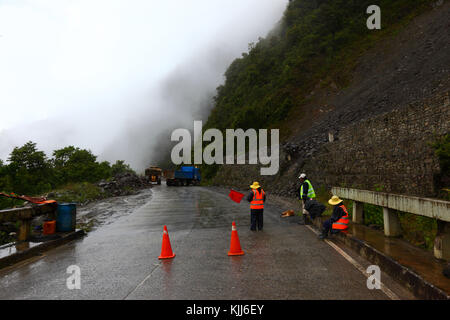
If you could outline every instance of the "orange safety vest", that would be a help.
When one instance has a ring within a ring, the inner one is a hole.
[[[338,221],[332,224],[332,229],[343,231],[347,230],[348,229],[349,217],[348,211],[344,205],[338,206],[343,209],[345,213],[345,215],[341,217]]]
[[[259,192],[255,189],[253,189],[253,195],[254,193],[253,199],[250,203],[250,209],[264,209],[264,197],[265,193],[263,189],[261,189],[261,192]]]

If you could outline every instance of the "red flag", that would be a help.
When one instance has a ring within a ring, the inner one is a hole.
[[[241,193],[231,189],[230,194],[229,192],[229,196],[231,199],[232,200],[238,203],[240,203],[242,199],[244,196],[245,195]]]

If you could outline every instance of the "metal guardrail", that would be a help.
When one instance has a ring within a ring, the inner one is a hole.
[[[354,200],[353,207],[352,221],[355,223],[364,223],[363,203],[376,205],[383,208],[384,228],[384,232],[386,236],[399,236],[401,233],[401,228],[398,216],[398,211],[429,217],[437,220],[438,224],[438,233],[435,240],[434,251],[435,258],[450,260],[450,202],[448,201],[387,193],[339,187],[333,187],[331,192],[343,199]]]
[[[35,205],[31,207],[15,208],[12,209],[0,210],[0,223],[20,221],[19,233],[17,239],[20,241],[25,241],[30,237],[31,233],[31,220],[36,217],[42,215],[49,214],[56,218],[57,203],[51,204],[43,204]]]

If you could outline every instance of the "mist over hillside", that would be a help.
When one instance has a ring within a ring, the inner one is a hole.
[[[162,3],[151,1],[137,1],[131,4],[120,1],[72,2],[61,1],[9,2],[0,4],[0,108],[8,113],[0,119],[0,159],[6,160],[13,147],[22,145],[30,140],[50,156],[53,150],[72,145],[91,150],[102,160],[113,161],[122,159],[141,172],[148,164],[160,161],[161,147],[167,147],[171,137],[165,139],[174,127],[192,127],[193,120],[206,118],[217,86],[223,82],[223,73],[234,58],[248,49],[248,44],[265,35],[281,17],[287,1],[249,0],[239,2],[195,0],[195,1]]]

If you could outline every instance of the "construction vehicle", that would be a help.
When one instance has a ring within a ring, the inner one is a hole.
[[[200,169],[196,167],[192,166],[181,166],[180,170],[172,171],[168,170],[164,172],[165,177],[167,186],[179,186],[198,185],[201,180]]]
[[[149,166],[145,171],[145,176],[148,177],[150,183],[156,183],[159,185],[161,184],[162,170],[162,169],[156,166]]]

